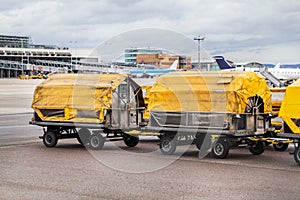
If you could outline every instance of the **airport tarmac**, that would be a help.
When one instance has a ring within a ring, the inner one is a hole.
[[[74,139],[59,141],[56,148],[45,148],[38,136],[43,134],[42,128],[28,124],[32,111],[30,107],[34,88],[41,80],[0,79],[0,186],[0,199],[298,199],[300,195],[297,185],[300,179],[300,168],[288,152],[276,152],[270,145],[262,155],[254,156],[245,148],[231,150],[227,159],[216,159],[208,155],[202,159],[198,157],[199,152],[195,146],[191,146],[186,150],[184,146],[179,148],[173,156],[164,156],[158,151],[157,138],[143,139],[135,148],[129,148],[121,141],[106,143],[102,151],[94,151],[84,148]],[[294,149],[290,144],[289,151]]]
[[[0,79],[0,115],[7,114],[23,113],[27,113],[32,112],[31,105],[33,95],[34,87],[42,81],[44,80],[38,79],[22,80],[13,78],[11,79]]]

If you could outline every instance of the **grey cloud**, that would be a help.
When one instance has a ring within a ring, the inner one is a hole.
[[[31,0],[27,1],[14,0],[10,1],[1,1],[0,16],[0,25],[2,33],[24,35],[31,35],[36,43],[54,43],[60,45],[68,45],[71,40],[78,41],[78,46],[95,46],[100,42],[127,31],[148,27],[160,28],[180,32],[192,38],[199,34],[207,37],[202,46],[210,52],[228,52],[230,56],[238,57],[236,52],[243,50],[267,47],[269,49],[276,44],[283,48],[293,42],[293,50],[300,45],[300,38],[298,24],[300,20],[300,2],[296,0],[284,1],[285,0],[243,1],[229,0],[225,1],[219,0],[191,0],[186,2],[167,0],[162,1],[156,0],[131,0],[127,1],[119,0],[89,0],[83,1],[75,0],[49,1],[51,0],[35,1]]]

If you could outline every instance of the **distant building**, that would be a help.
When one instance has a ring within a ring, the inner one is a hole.
[[[246,63],[235,63],[234,65],[236,68],[243,69],[245,72],[245,68],[252,68],[257,69],[262,68],[265,66],[261,63],[255,62],[248,62]]]
[[[150,65],[159,66],[160,64],[159,54],[160,56],[161,54],[156,53],[154,54],[137,54],[136,57],[135,64],[140,65]]]
[[[29,75],[39,73],[47,73],[59,71],[71,71],[76,72],[82,70],[86,71],[92,69],[94,72],[96,68],[101,68],[104,66],[98,62],[98,56],[92,55],[90,50],[80,49],[70,49],[67,47],[59,47],[55,45],[41,45],[32,43],[31,37],[27,36],[16,36],[0,35],[0,78],[5,77],[16,77],[21,74],[25,74]]]
[[[125,63],[129,64],[129,63],[133,64],[137,64],[137,55],[142,54],[161,54],[163,53],[162,50],[158,49],[144,48],[127,48],[129,49],[125,49]]]
[[[28,36],[14,36],[0,35],[0,47],[15,48],[29,48],[31,44],[31,38]]]
[[[131,48],[129,49],[125,49],[125,63],[130,63],[138,65],[152,65],[156,66],[160,68],[167,68],[171,66],[174,62],[176,60],[180,61],[179,62],[178,67],[180,69],[188,70],[186,69],[191,69],[191,58],[190,56],[182,55],[171,55],[162,50],[158,49],[142,48]]]

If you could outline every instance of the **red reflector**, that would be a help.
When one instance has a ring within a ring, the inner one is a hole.
[[[31,121],[34,121],[36,119],[33,117],[32,116]]]

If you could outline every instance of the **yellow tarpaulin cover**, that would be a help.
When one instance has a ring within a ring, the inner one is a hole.
[[[288,125],[293,132],[294,133],[300,134],[299,124],[297,125],[298,122],[300,118],[300,100],[299,96],[300,92],[300,79],[297,80],[297,81],[290,85],[286,88],[286,92],[283,100],[281,104],[281,107],[279,113],[279,117],[283,119]]]
[[[233,113],[245,113],[246,106],[248,102],[248,98],[258,95],[264,100],[264,112],[269,114],[272,110],[271,103],[271,93],[265,81],[265,79],[252,72],[228,72],[222,71],[200,72],[194,71],[192,72],[179,72],[169,73],[158,78],[151,90],[148,108],[151,111],[180,112],[210,112]]]
[[[48,79],[44,81],[36,87],[33,99],[32,106],[43,120],[68,120],[76,117],[77,110],[91,110],[102,111],[109,108],[112,102],[112,90],[113,90],[126,79],[127,75],[115,74],[55,74],[48,77]],[[42,109],[65,109],[65,116],[61,118],[53,116],[48,117],[43,115],[40,111]],[[103,116],[100,114],[99,122],[103,120]]]

